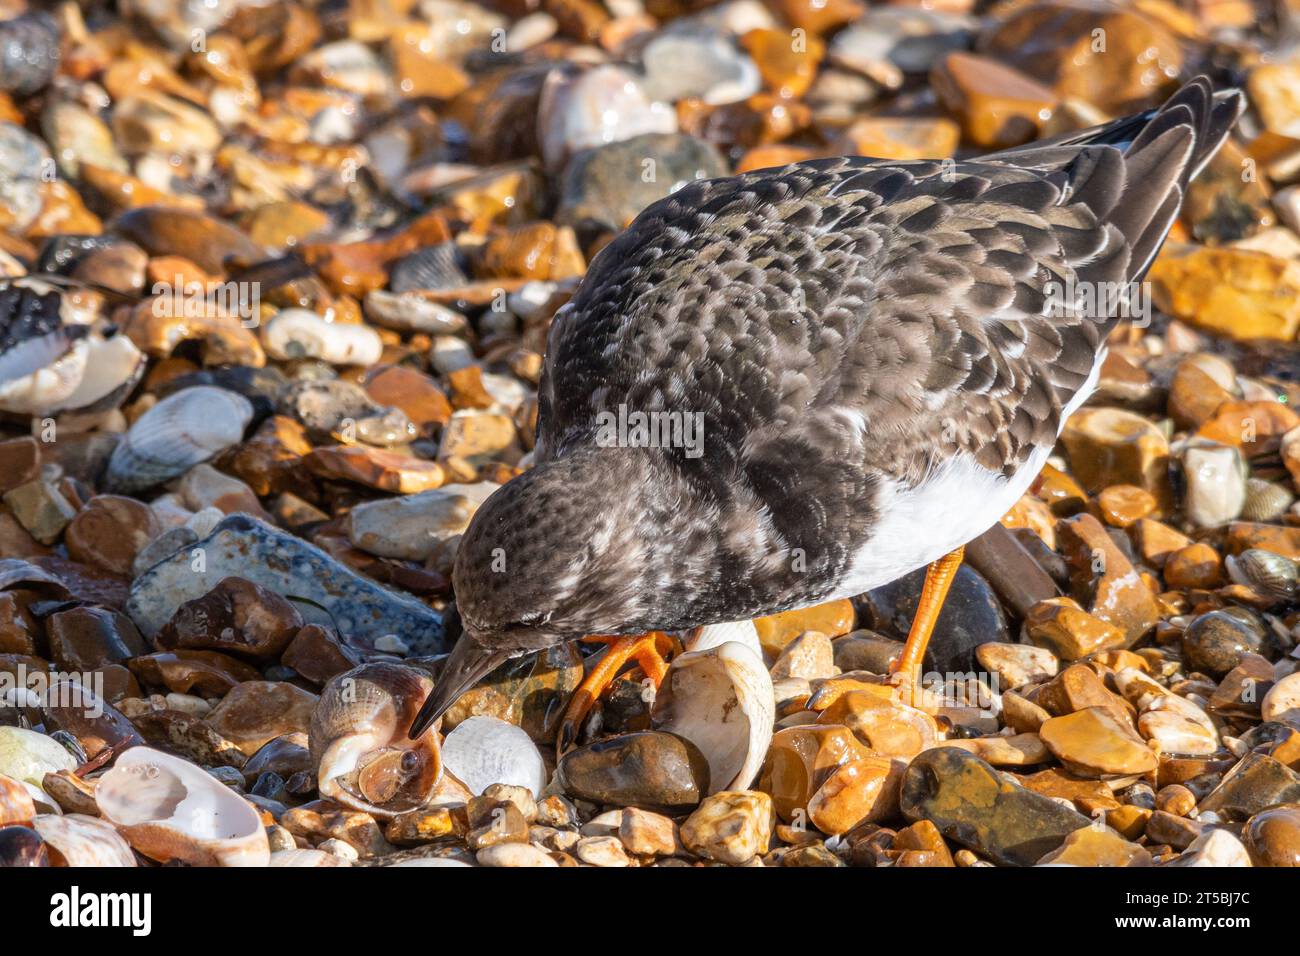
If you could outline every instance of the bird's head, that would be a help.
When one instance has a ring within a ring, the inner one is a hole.
[[[611,450],[601,454],[577,454],[539,464],[495,491],[476,512],[459,544],[453,576],[457,607],[464,630],[415,726],[417,730],[433,722],[465,690],[507,659],[591,634],[629,633],[653,628],[654,598],[641,546],[645,536],[645,504],[636,470],[646,468],[633,450]]]

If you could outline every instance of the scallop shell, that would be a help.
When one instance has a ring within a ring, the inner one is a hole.
[[[372,661],[335,676],[324,687],[311,721],[308,746],[317,771],[319,795],[383,819],[424,806],[431,798],[443,771],[436,726],[425,732],[418,741],[411,741],[406,733],[433,685],[429,675],[416,667],[396,663]]]
[[[31,825],[51,849],[54,865],[110,867],[135,867],[137,862],[129,844],[113,826],[102,820],[82,814],[38,815]]]
[[[281,361],[309,357],[337,365],[373,365],[379,361],[383,347],[381,339],[375,329],[362,325],[328,322],[306,309],[289,308],[276,315],[263,327],[261,335],[262,343],[268,354]]]
[[[1284,485],[1252,477],[1247,480],[1246,489],[1246,500],[1240,516],[1248,521],[1263,522],[1273,521],[1283,514],[1296,498]]]
[[[462,721],[447,735],[443,748],[444,761],[448,773],[456,778],[474,795],[481,795],[487,787],[497,783],[525,787],[537,798],[548,782],[543,756],[528,734],[519,727],[493,717],[475,716]]]
[[[672,663],[656,697],[651,716],[654,728],[681,736],[696,745],[708,760],[710,768],[710,793],[748,788],[760,769],[774,732],[775,700],[771,678],[758,650],[756,633],[752,644],[744,634],[741,640],[721,639],[730,636],[729,630],[706,628],[693,644],[694,649],[678,656]]]
[[[1296,562],[1282,555],[1260,549],[1247,549],[1239,554],[1227,557],[1226,564],[1231,579],[1236,583],[1248,586],[1263,595],[1282,601],[1294,599],[1300,591],[1299,575]]]
[[[111,769],[100,778],[96,790],[96,803],[103,817],[114,825],[138,852],[160,862],[176,861],[203,866],[265,866],[269,859],[269,843],[258,813],[248,802],[195,764],[142,745],[123,751]]]
[[[237,393],[211,386],[195,386],[170,395],[145,412],[131,427],[115,448],[108,465],[105,480],[107,490],[127,494],[152,487],[186,472],[193,466],[206,461],[240,441],[253,416],[253,408],[247,399]]]

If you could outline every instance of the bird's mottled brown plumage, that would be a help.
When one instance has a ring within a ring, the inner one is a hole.
[[[573,300],[553,321],[541,386],[536,467],[489,499],[472,523],[458,557],[454,586],[468,632],[429,711],[488,663],[483,648],[495,648],[494,660],[590,632],[625,633],[737,620],[822,601],[855,581],[854,560],[877,545],[900,496],[922,488],[956,458],[981,473],[1028,484],[1027,466],[1054,444],[1068,406],[1083,398],[1114,316],[1085,314],[1050,294],[1052,285],[1125,284],[1141,278],[1173,221],[1187,181],[1217,148],[1241,109],[1239,94],[1218,94],[1202,78],[1185,86],[1163,109],[1085,132],[967,162],[883,162],[860,157],[829,159],[690,184],[648,208],[596,257]],[[699,458],[682,449],[599,448],[599,413],[630,410],[703,413],[704,438]],[[490,570],[499,553],[507,570]]]

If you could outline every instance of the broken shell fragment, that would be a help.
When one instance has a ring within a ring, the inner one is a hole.
[[[719,645],[681,654],[672,663],[656,697],[651,716],[654,728],[681,736],[697,746],[710,765],[710,792],[747,789],[760,769],[772,737],[775,715],[773,684],[760,656],[740,641],[725,641]]]
[[[249,401],[237,393],[211,386],[195,386],[170,395],[144,413],[131,427],[110,458],[105,479],[106,490],[129,493],[146,489],[178,476],[239,442],[254,413]]]
[[[157,862],[181,862],[202,866],[266,866],[270,853],[266,834],[256,810],[243,798],[196,765],[148,747],[139,746],[126,750],[99,780],[95,800],[104,818],[114,824],[136,850]]]
[[[112,825],[94,817],[80,814],[38,815],[32,825],[50,849],[52,862],[57,866],[133,867],[137,865],[129,844]]]
[[[406,733],[433,685],[430,677],[422,670],[405,664],[377,662],[364,664],[333,677],[323,689],[311,721],[308,746],[316,766],[320,795],[383,819],[424,806],[430,800],[443,770],[436,728],[430,728],[416,742],[409,739]]]

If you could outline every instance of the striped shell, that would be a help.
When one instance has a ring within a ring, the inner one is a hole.
[[[109,491],[128,494],[152,487],[178,476],[239,442],[253,415],[252,405],[240,394],[212,386],[196,386],[168,396],[146,412],[135,422],[114,450],[107,469],[106,486]]]
[[[1284,485],[1253,477],[1247,480],[1245,504],[1240,515],[1246,520],[1261,522],[1271,521],[1281,516],[1296,498]]]
[[[1234,582],[1251,587],[1261,594],[1281,600],[1295,599],[1299,590],[1297,563],[1285,556],[1261,549],[1247,549],[1239,554],[1227,558],[1226,563],[1229,574]]]
[[[373,661],[333,677],[323,689],[310,723],[309,748],[317,770],[319,795],[383,819],[427,805],[443,772],[437,729],[432,727],[413,742],[406,733],[433,685],[427,673],[410,665]]]

